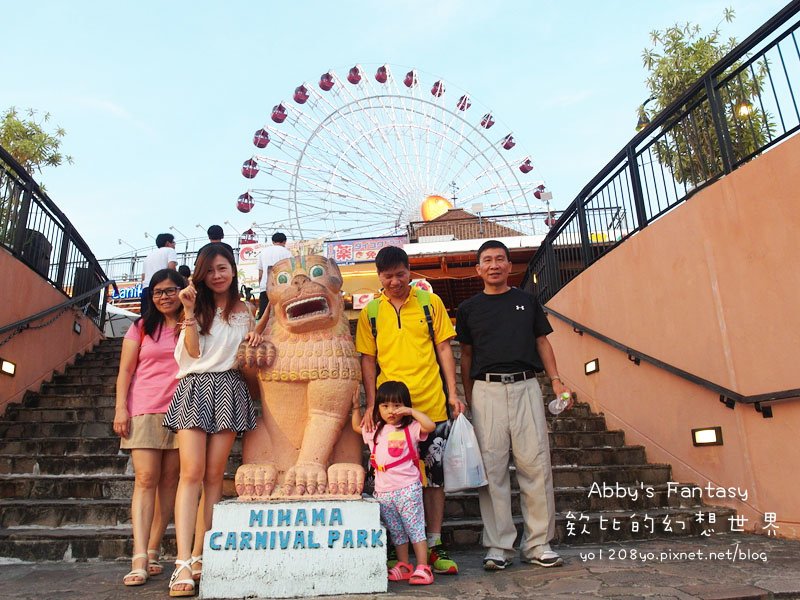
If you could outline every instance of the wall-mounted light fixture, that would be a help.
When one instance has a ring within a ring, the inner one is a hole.
[[[73,329],[74,333],[79,334],[81,333],[82,327],[81,329],[81,324],[77,321],[75,321],[73,325]]]
[[[8,360],[0,359],[0,371],[4,374],[10,376],[14,376],[16,371],[16,364]]]
[[[599,372],[599,358],[596,358],[584,364],[585,375],[590,375]]]
[[[715,427],[691,429],[693,446],[702,446],[723,445],[722,433],[720,425]]]

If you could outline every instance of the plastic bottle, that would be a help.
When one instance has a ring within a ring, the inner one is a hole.
[[[570,401],[571,397],[569,392],[563,392],[561,395],[553,400],[548,404],[548,408],[551,414],[557,415],[564,411],[568,405]]]

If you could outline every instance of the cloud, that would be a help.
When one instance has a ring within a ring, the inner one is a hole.
[[[113,101],[97,97],[81,95],[73,95],[66,99],[81,108],[96,112],[103,113],[111,117],[127,122],[133,127],[152,139],[158,136],[154,128],[144,121],[139,119],[123,106]]]

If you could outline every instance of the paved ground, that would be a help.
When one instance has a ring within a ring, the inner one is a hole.
[[[362,598],[394,598],[527,599],[603,598],[608,599],[700,599],[800,598],[800,543],[759,536],[729,534],[716,536],[709,540],[701,538],[658,540],[596,546],[571,546],[558,548],[566,561],[565,567],[548,569],[517,563],[503,572],[486,573],[481,568],[482,554],[480,548],[452,553],[462,567],[459,576],[438,576],[435,584],[426,588],[391,582],[388,594]],[[10,563],[0,565],[0,599],[9,600],[35,598],[82,599],[150,599],[167,597],[167,574],[152,579],[142,587],[124,588],[120,581],[130,566],[121,562],[92,562],[76,563]],[[717,558],[709,557],[711,552],[720,554]]]

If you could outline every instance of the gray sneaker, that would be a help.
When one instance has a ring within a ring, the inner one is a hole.
[[[558,567],[563,566],[563,559],[559,554],[551,550],[546,550],[538,556],[528,557],[523,557],[521,560],[526,563],[533,564],[544,567]]]
[[[487,556],[483,561],[484,570],[489,571],[497,571],[504,570],[508,566],[512,565],[512,561],[507,560],[501,557],[493,556]]]

